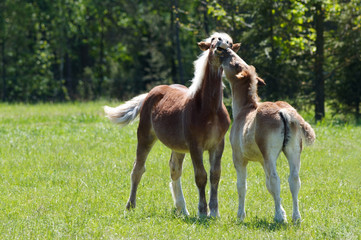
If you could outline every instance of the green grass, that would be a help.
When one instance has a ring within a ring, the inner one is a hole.
[[[138,190],[137,207],[134,211],[126,211],[125,206],[130,190],[130,174],[136,150],[136,134],[137,122],[121,130],[104,118],[101,107],[105,102],[90,103],[22,105],[0,104],[0,239],[76,239],[102,238],[110,239],[272,239],[361,239],[361,127],[353,126],[329,126],[325,123],[314,126],[317,136],[317,142],[312,146],[304,149],[300,174],[302,185],[299,196],[300,208],[303,219],[302,225],[284,224],[275,224],[273,220],[274,210],[273,201],[265,186],[265,178],[261,166],[256,163],[250,163],[248,169],[248,189],[246,201],[247,216],[244,223],[238,222],[236,217],[238,204],[236,188],[236,175],[231,156],[231,150],[228,135],[222,161],[222,175],[219,190],[219,198],[221,219],[198,219],[196,215],[197,211],[198,195],[194,180],[193,170],[189,156],[185,160],[182,182],[190,216],[186,218],[175,215],[173,203],[169,187],[170,177],[168,163],[171,151],[158,142],[151,152],[146,164],[147,170],[143,177]],[[292,202],[287,180],[289,171],[286,159],[282,154],[278,161],[278,169],[281,180],[281,197],[290,223],[292,212]],[[208,160],[205,166],[209,169]]]

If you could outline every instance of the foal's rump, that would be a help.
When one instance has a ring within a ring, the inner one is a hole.
[[[256,140],[259,146],[267,143],[276,146],[276,142],[279,142],[278,147],[284,147],[292,141],[297,139],[301,140],[301,138],[305,141],[306,145],[311,145],[315,140],[315,133],[310,124],[305,121],[292,106],[287,103],[282,101],[276,102],[265,102],[258,105],[256,117]],[[279,134],[282,134],[282,141],[280,141]]]
[[[277,102],[275,103],[283,107],[279,110],[279,113],[285,125],[285,131],[288,136],[286,136],[285,141],[291,137],[289,134],[291,134],[296,131],[300,132],[301,134],[302,139],[305,141],[306,145],[311,145],[314,143],[316,136],[314,131],[310,125],[310,124],[306,122],[303,118],[292,106],[287,103],[283,102]],[[285,146],[287,143],[285,142]]]

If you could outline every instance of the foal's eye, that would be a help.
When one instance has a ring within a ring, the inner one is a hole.
[[[231,42],[230,45],[231,49],[233,45]]]
[[[214,36],[211,40],[212,43],[215,38],[214,39]]]

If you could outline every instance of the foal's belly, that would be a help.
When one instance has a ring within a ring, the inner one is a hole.
[[[155,134],[160,141],[169,148],[176,152],[185,153],[189,152],[187,143],[186,142],[183,129],[183,125],[181,119],[181,114],[176,112],[169,114],[159,112],[155,111],[152,115],[152,126]]]
[[[187,145],[183,135],[179,130],[178,126],[174,127],[171,126],[173,125],[166,125],[168,126],[163,125],[157,126],[157,124],[152,128],[154,128],[155,134],[160,141],[169,148],[176,152],[182,153],[186,153],[189,152],[188,145]]]
[[[243,158],[247,159],[249,161],[253,161],[262,163],[263,161],[263,157],[261,152],[258,146],[255,142],[251,143],[250,143],[242,145],[241,148],[243,150],[241,150]]]

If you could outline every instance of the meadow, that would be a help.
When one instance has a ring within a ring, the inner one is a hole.
[[[299,196],[300,210],[303,220],[298,226],[291,223],[292,202],[287,180],[289,172],[287,161],[283,155],[279,158],[277,167],[281,180],[281,195],[283,205],[288,215],[288,224],[277,224],[273,221],[274,207],[272,198],[266,189],[263,168],[257,163],[250,163],[248,169],[248,188],[246,200],[247,217],[243,223],[236,220],[238,201],[236,186],[236,174],[232,161],[231,147],[227,135],[225,149],[222,160],[222,175],[219,189],[220,219],[198,219],[197,214],[198,193],[194,180],[193,168],[189,156],[186,157],[183,168],[182,185],[190,216],[184,217],[176,215],[169,187],[170,177],[168,163],[171,151],[158,142],[150,153],[146,165],[146,170],[139,187],[137,199],[137,208],[133,211],[126,211],[125,206],[130,192],[130,176],[136,149],[136,136],[137,122],[122,129],[112,124],[103,116],[102,105],[109,104],[113,106],[118,104],[99,101],[90,103],[43,104],[32,105],[22,104],[0,104],[0,239],[190,239],[361,239],[361,127],[350,125],[333,125],[326,122],[313,126],[317,135],[317,140],[313,146],[304,148],[300,176],[302,184]],[[205,153],[205,166],[209,170],[208,157]]]

